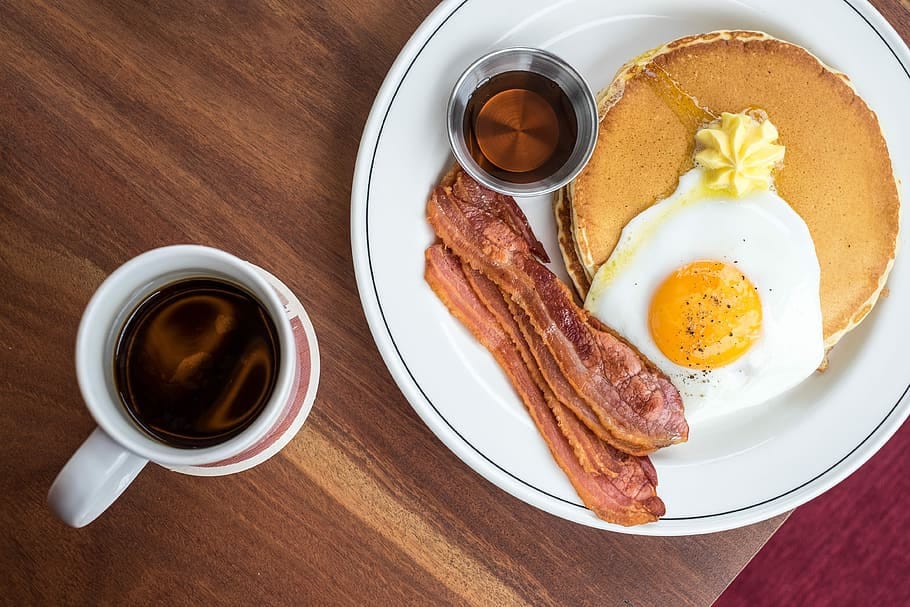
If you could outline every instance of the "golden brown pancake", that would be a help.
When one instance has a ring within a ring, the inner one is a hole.
[[[555,198],[561,249],[576,287],[583,297],[597,268],[610,256],[623,228],[632,218],[676,189],[679,177],[693,167],[694,133],[709,117],[697,110],[698,105],[715,113],[762,109],[777,127],[786,150],[784,165],[774,174],[777,191],[802,217],[811,231],[821,268],[820,294],[826,347],[830,348],[869,313],[878,298],[894,260],[899,223],[899,198],[887,148],[875,115],[853,89],[846,76],[830,69],[805,49],[759,32],[723,31],[683,38],[651,51],[626,64],[599,98],[600,128],[596,151],[583,173]]]

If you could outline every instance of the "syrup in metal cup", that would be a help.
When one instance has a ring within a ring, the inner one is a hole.
[[[477,181],[492,189],[508,195],[526,196],[554,191],[572,180],[589,161],[596,142],[598,119],[594,96],[583,78],[563,60],[545,51],[527,48],[510,48],[493,52],[475,61],[458,80],[449,99],[447,125],[449,140],[457,161]]]

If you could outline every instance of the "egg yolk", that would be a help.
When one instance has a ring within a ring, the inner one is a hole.
[[[696,369],[711,369],[729,364],[744,354],[759,337],[762,319],[761,301],[753,284],[736,266],[717,261],[696,261],[678,269],[659,286],[652,299],[649,314],[650,331],[655,342],[666,357],[678,365]]]

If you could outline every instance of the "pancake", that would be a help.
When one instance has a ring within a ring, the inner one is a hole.
[[[702,107],[715,114],[763,109],[778,129],[787,153],[783,165],[774,175],[777,192],[803,217],[812,235],[821,268],[820,295],[826,348],[830,349],[845,333],[859,324],[876,303],[892,265],[897,244],[900,205],[889,154],[876,117],[843,74],[836,72],[803,48],[760,32],[722,31],[679,39],[637,57],[620,69],[611,85],[599,95],[600,130],[594,155],[584,171],[556,197],[555,207],[560,246],[575,287],[583,298],[598,267],[610,256],[624,226],[635,216],[676,189],[680,175],[694,167],[694,132],[712,118]]]

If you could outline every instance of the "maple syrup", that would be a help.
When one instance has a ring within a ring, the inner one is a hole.
[[[657,95],[675,114],[682,124],[689,128],[694,133],[696,129],[720,116],[700,104],[697,99],[688,94],[664,69],[653,63],[648,63],[643,73],[649,86]]]
[[[463,126],[468,150],[475,161],[488,173],[504,181],[521,184],[535,182],[553,174],[561,168],[571,156],[578,136],[578,127],[575,111],[569,98],[559,85],[543,75],[525,71],[509,71],[494,76],[475,90],[468,101]]]

